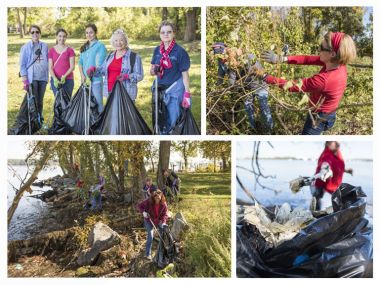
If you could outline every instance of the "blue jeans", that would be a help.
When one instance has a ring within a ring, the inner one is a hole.
[[[96,100],[98,105],[98,109],[99,113],[101,113],[103,109],[103,83],[100,81],[96,81],[91,84],[92,93],[94,96]]]
[[[101,194],[100,194],[96,196],[92,195],[91,200],[91,206],[90,210],[94,210],[96,209],[101,210],[102,208],[102,198]]]
[[[168,134],[175,126],[178,119],[181,113],[181,108],[183,97],[185,90],[182,77],[181,78],[177,80],[175,85],[173,87],[169,87],[166,92],[165,94],[165,98],[164,99],[167,111],[166,129],[164,134]]]
[[[322,199],[324,195],[324,188],[318,188],[312,185],[310,188],[312,196],[316,198],[316,211],[320,211],[322,206]]]
[[[153,226],[149,220],[144,219],[144,225],[147,231],[147,239],[145,255],[148,256],[152,255],[151,254],[152,245],[154,233],[154,229]],[[157,229],[161,230],[162,228],[163,227],[158,225],[157,228]]]
[[[320,112],[319,114],[318,112],[318,117],[316,119],[316,126],[314,127],[309,113],[308,113],[304,127],[302,133],[302,135],[319,135],[323,132],[333,127],[334,124],[336,119],[336,114],[335,112],[331,113],[324,113]]]
[[[269,131],[273,129],[273,121],[270,108],[269,109],[268,102],[268,98],[269,94],[267,90],[264,88],[262,88],[258,90],[257,91],[252,97],[245,101],[245,107],[250,125],[254,130],[256,127],[254,115],[255,109],[254,104],[254,100],[256,96],[258,100],[260,113],[266,129],[267,130]]]
[[[72,96],[74,85],[74,80],[72,79],[67,79],[63,85],[63,87],[70,97]],[[58,90],[54,85],[54,81],[52,77],[50,81],[51,89],[53,92],[53,93],[55,97]]]

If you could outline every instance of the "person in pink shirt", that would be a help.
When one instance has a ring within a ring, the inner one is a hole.
[[[49,65],[49,70],[51,77],[50,84],[51,82],[51,88],[55,96],[56,96],[57,91],[59,83],[65,89],[67,93],[71,96],[73,91],[74,86],[74,82],[73,71],[75,67],[75,54],[74,49],[66,45],[67,33],[63,28],[57,30],[56,35],[56,45],[49,49],[48,55]]]
[[[319,49],[319,56],[283,56],[275,54],[273,51],[266,51],[260,56],[264,61],[275,64],[280,63],[284,63],[302,65],[314,65],[321,66],[319,73],[309,78],[301,79],[302,85],[298,83],[300,81],[291,81],[290,87],[288,81],[284,79],[265,74],[261,66],[256,66],[263,77],[266,83],[277,86],[290,92],[298,92],[309,93],[309,106],[313,114],[312,119],[309,111],[302,133],[304,135],[319,135],[323,132],[333,127],[336,119],[336,111],[343,96],[347,83],[347,70],[346,65],[354,60],[356,56],[356,50],[355,43],[349,35],[339,32],[328,32],[321,43]]]

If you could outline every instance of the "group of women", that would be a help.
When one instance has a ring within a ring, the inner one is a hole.
[[[103,97],[107,97],[112,90],[117,80],[121,82],[127,91],[131,99],[135,102],[138,92],[137,84],[144,78],[143,66],[141,57],[130,49],[127,35],[121,28],[114,31],[111,37],[111,44],[114,50],[107,54],[106,46],[97,37],[98,30],[95,24],[88,24],[85,30],[87,42],[81,47],[78,67],[81,78],[81,83],[88,85],[91,81],[91,90],[98,104],[98,112],[103,111]],[[63,29],[58,29],[56,33],[56,44],[49,49],[47,44],[41,41],[41,28],[33,24],[30,28],[31,41],[22,46],[20,53],[20,74],[24,88],[27,92],[31,86],[32,92],[36,99],[38,109],[42,120],[43,106],[43,100],[50,74],[50,85],[55,97],[59,87],[64,88],[68,94],[72,95],[74,86],[75,50],[66,43],[68,33]],[[167,134],[174,127],[181,112],[181,108],[188,109],[191,105],[190,82],[189,78],[190,58],[185,49],[175,42],[175,26],[169,21],[163,21],[160,25],[158,30],[161,40],[160,46],[155,47],[151,61],[150,74],[156,77],[157,83],[161,86],[165,86],[165,103],[167,111],[165,133],[159,134]]]

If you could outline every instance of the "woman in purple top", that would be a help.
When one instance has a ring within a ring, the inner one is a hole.
[[[51,77],[50,84],[51,82],[51,88],[55,96],[57,92],[58,84],[62,84],[61,85],[71,97],[73,91],[74,83],[73,71],[75,67],[75,53],[73,49],[67,45],[66,46],[67,33],[63,28],[57,30],[56,35],[56,45],[49,49],[48,57],[49,59],[49,70]]]

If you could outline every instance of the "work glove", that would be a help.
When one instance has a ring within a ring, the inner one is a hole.
[[[327,162],[323,162],[321,168],[319,172],[316,176],[317,177],[324,182],[326,182],[327,179],[331,177],[333,177],[333,173],[330,166]]]
[[[144,211],[143,214],[143,216],[146,220],[149,216],[149,214],[148,213]]]
[[[87,86],[90,86],[91,82],[91,78],[86,78],[85,83]]]
[[[118,80],[121,82],[125,81],[129,79],[129,74],[121,74],[117,77],[117,81]]]
[[[190,108],[191,104],[191,96],[190,92],[186,91],[185,90],[183,97],[182,103],[182,107],[186,109]]]
[[[284,56],[275,54],[272,50],[267,50],[269,51],[265,51],[261,54],[261,58],[266,62],[274,64],[279,63],[285,62],[284,61]]]
[[[353,175],[353,169],[351,168],[349,168],[345,171],[348,173],[352,175]]]
[[[88,76],[88,77],[92,78],[96,70],[96,67],[94,66],[90,66],[87,70],[86,72]]]
[[[62,76],[60,80],[60,83],[63,85],[66,81],[66,77],[64,76]]]
[[[25,79],[24,81],[23,79],[23,88],[26,92],[27,91],[29,90],[29,86],[30,84],[28,80],[29,79]]]
[[[53,80],[53,84],[55,88],[58,88],[59,83],[60,85],[60,80],[59,82],[58,78],[54,78]]]
[[[224,54],[226,46],[223,42],[217,42],[212,45],[212,46],[214,54]]]
[[[161,228],[166,227],[167,227],[167,224],[163,222],[160,222],[159,225],[159,227],[163,227]]]

